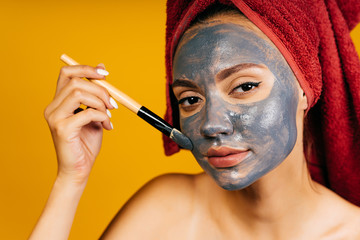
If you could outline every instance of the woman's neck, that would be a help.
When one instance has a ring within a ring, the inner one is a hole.
[[[278,236],[278,239],[288,239],[295,236],[286,236],[289,232],[293,234],[304,227],[310,222],[309,219],[313,217],[321,197],[317,185],[311,179],[306,164],[302,149],[302,145],[295,146],[294,150],[282,164],[250,186],[244,189],[237,191],[227,192],[227,201],[234,217],[235,214],[240,222],[246,222],[248,229],[253,229],[252,232],[263,234],[270,236]]]
[[[299,204],[304,205],[308,200],[312,202],[317,195],[315,187],[309,175],[305,160],[297,161],[294,159],[286,159],[282,164],[265,176],[250,186],[240,191],[234,192],[234,197],[248,206],[247,209],[251,209],[254,213],[253,214],[261,218],[270,219],[273,217],[277,218],[277,215],[285,215],[281,212],[288,212]]]

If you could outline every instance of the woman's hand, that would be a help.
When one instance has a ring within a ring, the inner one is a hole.
[[[102,139],[102,128],[109,130],[113,128],[110,119],[110,114],[107,109],[117,108],[116,103],[109,95],[105,89],[89,81],[82,79],[84,77],[91,79],[105,79],[104,75],[107,75],[103,65],[98,65],[95,69],[94,67],[78,65],[79,66],[70,66],[62,68],[58,79],[57,87],[54,99],[46,108],[44,114],[51,131],[57,155],[58,163],[58,176],[55,182],[48,200],[44,209],[29,239],[33,239],[40,240],[44,239],[63,240],[68,238],[77,207],[87,181],[90,172],[94,162],[100,150]],[[74,113],[82,104],[88,106],[86,110]]]
[[[84,184],[87,180],[94,162],[99,152],[101,147],[103,128],[109,130],[113,129],[110,120],[110,113],[107,109],[117,108],[116,102],[112,99],[104,88],[82,78],[95,79],[105,79],[106,72],[103,65],[99,64],[96,68],[84,65],[72,66],[67,66],[62,68],[58,79],[57,87],[54,99],[46,108],[44,114],[50,128],[57,155],[58,163],[58,179],[69,181],[78,184]],[[88,108],[75,114],[74,112],[79,108],[81,104],[88,106]]]

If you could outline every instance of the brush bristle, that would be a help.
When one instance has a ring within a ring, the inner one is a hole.
[[[170,138],[175,142],[181,147],[185,149],[191,150],[193,149],[193,145],[191,141],[191,140],[178,130],[174,128],[173,129],[170,135]]]

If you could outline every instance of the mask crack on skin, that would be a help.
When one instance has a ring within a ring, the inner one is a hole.
[[[291,153],[297,138],[296,113],[298,102],[298,93],[295,76],[279,51],[270,43],[248,29],[234,23],[217,22],[216,24],[202,25],[186,32],[180,42],[174,58],[173,79],[178,79],[185,77],[199,88],[203,101],[194,113],[179,117],[182,131],[190,138],[194,145],[193,154],[200,165],[216,182],[220,186],[228,190],[237,190],[247,187],[280,164]],[[259,85],[249,94],[244,94],[238,85],[255,82]],[[217,82],[217,73],[229,69],[223,80]],[[220,149],[215,155],[225,155],[221,157],[209,155],[211,149]],[[236,90],[234,95],[229,94],[228,89],[232,89]],[[233,70],[235,66],[241,66],[241,70]],[[229,166],[229,162],[236,164]]]

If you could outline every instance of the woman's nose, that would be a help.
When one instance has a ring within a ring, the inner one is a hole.
[[[200,130],[201,135],[205,137],[216,137],[220,135],[228,135],[232,133],[233,133],[233,125],[229,117],[230,117],[225,106],[220,106],[219,104],[215,104],[216,106],[213,104],[206,104],[208,105],[205,110],[204,118],[201,125]]]

